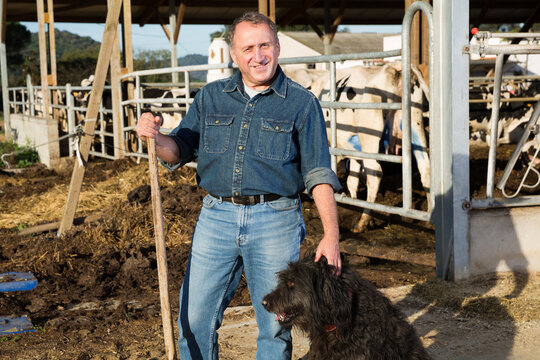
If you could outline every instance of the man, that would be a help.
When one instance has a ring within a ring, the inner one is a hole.
[[[316,262],[323,256],[340,271],[341,265],[338,240],[339,235],[336,206],[333,194],[340,186],[336,176],[331,169],[323,114],[316,98],[306,90],[286,77],[277,63],[280,49],[276,28],[271,20],[255,12],[249,12],[234,21],[230,33],[230,53],[240,71],[230,78],[207,84],[196,96],[187,115],[169,137],[159,133],[161,119],[146,112],[139,120],[136,131],[140,139],[155,138],[157,155],[165,166],[172,170],[197,158],[197,182],[208,191],[194,232],[188,268],[180,292],[179,340],[180,358],[185,359],[218,359],[217,330],[221,323],[223,313],[233,296],[244,269],[259,328],[257,359],[291,359],[291,337],[288,331],[280,327],[274,316],[263,309],[261,299],[277,285],[276,273],[285,268],[287,263],[298,259],[300,246],[305,234],[299,193],[305,190],[315,199],[324,229],[324,235],[317,248]]]

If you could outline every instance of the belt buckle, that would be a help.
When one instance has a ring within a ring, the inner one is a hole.
[[[235,196],[231,197],[231,202],[235,205],[254,205],[258,203],[256,199],[256,196],[250,195],[252,196],[246,196],[247,201],[244,201],[239,203],[235,202]]]

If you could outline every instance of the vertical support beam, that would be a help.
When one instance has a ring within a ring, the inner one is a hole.
[[[429,60],[429,37],[427,20],[424,14],[420,13],[417,13],[414,18],[411,30],[411,63],[416,66],[425,65],[421,68],[427,67]],[[405,0],[405,11],[413,2],[419,1],[430,2],[427,0]],[[424,77],[428,79],[428,74],[424,73]]]
[[[49,44],[50,57],[51,79],[48,83],[53,86],[57,86],[57,74],[56,51],[55,40],[54,17],[54,9],[53,0],[47,0],[47,12],[48,16],[47,16]]]
[[[174,41],[177,45],[178,41],[179,33],[181,26],[182,25],[186,9],[186,5],[184,0],[181,0],[178,11],[176,19],[176,25],[174,31]]]
[[[12,137],[10,124],[9,113],[9,100],[8,85],[7,62],[5,39],[6,39],[6,24],[7,0],[0,0],[0,18],[1,22],[0,27],[0,72],[2,92],[4,124],[4,129],[6,138],[9,139]]]
[[[275,0],[267,0],[269,1],[268,6],[269,7],[268,12],[268,16],[275,24],[276,22],[276,13],[275,4]]]
[[[78,202],[85,170],[85,164],[88,159],[89,152],[93,139],[98,112],[101,100],[115,37],[117,32],[120,12],[122,0],[109,0],[109,3],[104,33],[98,57],[95,74],[95,78],[90,95],[86,121],[83,130],[84,133],[79,144],[82,163],[75,161],[70,187],[62,220],[58,232],[58,236],[62,235],[73,226],[73,221]]]
[[[324,0],[324,35],[323,39],[324,51],[324,55],[329,55],[332,53],[330,40],[331,32],[331,5],[330,0]]]
[[[468,216],[467,205],[470,199],[469,169],[468,118],[468,80],[469,58],[463,49],[468,43],[469,0],[446,1],[442,0],[434,0],[434,66],[431,86],[433,90],[430,102],[434,116],[432,120],[433,125],[430,134],[430,146],[432,150],[432,196],[435,196],[435,207],[432,220],[436,229],[436,276],[451,280],[465,279],[469,276],[470,266],[468,238]]]
[[[38,24],[38,33],[39,47],[40,57],[39,55],[40,63],[41,85],[43,103],[42,105],[43,117],[46,118],[48,117],[49,102],[48,81],[47,47],[46,44],[45,27],[45,23],[44,0],[36,0],[36,5]]]
[[[124,158],[124,153],[121,149],[122,129],[122,113],[120,104],[121,100],[121,90],[120,86],[121,68],[120,60],[121,56],[120,47],[120,37],[119,32],[117,30],[112,51],[112,55],[110,61],[111,87],[113,122],[113,128],[114,140],[113,144],[114,148],[114,159]]]
[[[258,0],[258,12],[266,16],[270,15],[269,14],[268,9],[268,0]]]
[[[175,38],[172,33],[176,28],[176,24],[177,18],[176,20],[175,1],[173,0],[169,0],[169,19],[171,32],[171,36],[169,37],[171,49],[171,67],[178,67],[177,51]],[[177,84],[178,80],[178,73],[172,71],[172,82]]]
[[[410,32],[411,44],[411,64],[418,66],[420,62],[420,51],[419,47],[420,43],[419,41],[420,37],[420,22],[421,14],[417,13],[414,17],[411,28]],[[405,0],[405,10],[407,10],[411,4],[418,0]]]
[[[126,73],[131,73],[134,71],[133,56],[132,28],[131,5],[131,0],[123,0],[123,41],[124,59],[125,67],[122,71]],[[137,142],[137,138],[132,132],[129,137],[124,138],[128,134],[122,134],[123,144],[122,148],[130,152],[136,150]],[[127,126],[136,126],[136,120],[133,108],[131,107],[127,107]],[[126,79],[127,85],[127,96],[129,100],[134,99],[134,87],[133,78]]]
[[[57,69],[56,52],[55,39],[54,16],[54,9],[53,0],[47,0],[47,12],[46,21],[48,24],[49,52],[50,54],[50,68],[51,72],[49,77],[48,75],[48,85],[54,86],[58,86],[57,77]],[[54,90],[52,93],[52,103],[56,105],[58,104],[59,94],[59,90]],[[53,116],[56,121],[59,121],[59,113],[58,109],[53,109]]]

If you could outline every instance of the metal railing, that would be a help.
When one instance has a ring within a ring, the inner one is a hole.
[[[500,103],[507,100],[501,98],[501,90],[504,56],[515,54],[540,54],[540,44],[515,44],[491,45],[486,42],[490,38],[540,38],[540,33],[500,33],[480,32],[475,35],[478,40],[479,44],[470,44],[466,50],[471,54],[477,54],[481,56],[490,55],[496,55],[494,82],[493,104],[490,120],[490,132],[491,136],[489,147],[486,192],[486,199],[471,199],[471,208],[487,208],[508,207],[540,205],[540,196],[528,196],[515,198],[520,190],[524,187],[524,182],[531,171],[537,174],[540,181],[540,175],[534,168],[534,159],[530,163],[517,192],[511,195],[507,195],[505,189],[506,183],[523,147],[529,136],[537,124],[540,112],[540,102],[536,102],[535,109],[527,124],[526,129],[509,160],[497,186],[506,198],[494,198],[496,153],[497,142],[501,129],[499,129],[499,117]]]
[[[50,101],[48,112],[49,117],[53,117],[61,122],[59,126],[61,132],[73,134],[77,131],[77,127],[86,119],[87,106],[77,105],[76,96],[77,93],[90,93],[92,86],[73,86],[69,83],[64,86],[48,86],[49,97]],[[15,114],[23,114],[31,116],[43,116],[43,105],[42,101],[39,97],[42,92],[42,86],[34,86],[28,78],[27,81],[27,86],[19,87],[12,87],[8,89],[9,98],[8,103],[11,112]],[[107,130],[108,120],[112,115],[112,109],[104,107],[100,104],[97,121],[99,126],[96,126],[95,134],[96,140],[89,153],[91,155],[105,158],[113,160],[118,158],[113,152],[110,143],[113,143],[114,134]],[[73,156],[76,151],[75,145],[69,141],[69,155]],[[62,100],[55,105],[53,99],[54,96]],[[105,91],[110,91],[112,86],[105,86]]]

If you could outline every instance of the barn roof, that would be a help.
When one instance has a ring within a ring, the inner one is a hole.
[[[380,0],[374,1],[356,0],[330,1],[331,18],[335,19],[340,12],[340,7],[343,3],[346,8],[341,21],[341,25],[374,24],[401,24],[404,12],[404,0]],[[523,23],[535,12],[538,23],[539,4],[538,0],[470,0],[470,23]],[[258,10],[258,0],[182,0],[186,7],[183,24],[229,24],[246,10]],[[105,23],[107,8],[107,0],[54,0],[54,22]],[[276,0],[276,21],[278,25],[297,24],[308,24],[311,18],[316,24],[323,24],[325,1],[319,0]],[[168,23],[169,0],[131,0],[132,22],[138,25]],[[6,10],[7,21],[37,21],[35,0],[7,0]],[[177,6],[181,0],[176,0]]]
[[[383,51],[383,40],[385,36],[394,35],[396,34],[370,33],[351,33],[337,32],[332,42],[332,52],[342,54],[350,53],[373,52]],[[291,38],[321,54],[324,54],[324,45],[323,43],[315,32],[283,31],[281,33]]]

